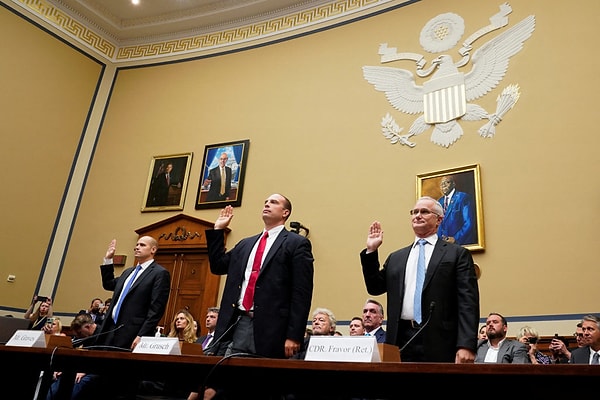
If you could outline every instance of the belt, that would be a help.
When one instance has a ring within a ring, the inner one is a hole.
[[[418,329],[422,326],[414,320],[400,320],[402,324],[408,325],[409,326],[414,329]]]
[[[238,310],[239,315],[244,316],[246,316],[253,319],[254,317],[254,311],[247,311],[238,309],[237,312]]]

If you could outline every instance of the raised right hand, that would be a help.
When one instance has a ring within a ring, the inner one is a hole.
[[[372,252],[376,251],[383,241],[383,231],[379,222],[378,221],[374,221],[369,228],[369,232],[367,240],[367,252]]]
[[[214,229],[223,229],[227,227],[230,223],[234,215],[233,212],[233,207],[230,205],[228,205],[220,211],[220,215],[219,216],[215,222]]]
[[[105,256],[106,259],[112,259],[115,253],[116,249],[116,239],[113,239],[110,243],[109,245],[106,253]]]

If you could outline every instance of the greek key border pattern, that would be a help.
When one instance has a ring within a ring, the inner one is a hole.
[[[110,59],[112,59],[116,51],[116,46],[74,19],[52,5],[42,0],[17,0],[20,4],[48,22],[82,43],[99,53]]]
[[[120,48],[64,13],[44,0],[13,0],[91,49],[115,62],[134,61],[204,52],[232,45],[239,45],[279,34],[283,34],[297,29],[320,23],[371,7],[390,2],[392,0],[341,0],[300,12],[232,29],[208,33],[190,37],[164,41],[149,44],[126,46]]]

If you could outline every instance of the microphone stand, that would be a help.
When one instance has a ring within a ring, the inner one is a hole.
[[[115,328],[108,331],[99,333],[94,335],[89,335],[91,336],[76,339],[72,341],[73,346],[76,347],[86,342],[86,341],[90,341],[106,334],[108,334],[116,331],[122,328],[125,324],[121,324]]]
[[[429,314],[427,320],[422,324],[414,335],[410,337],[410,338],[400,349],[400,353],[421,333],[423,329],[427,326],[431,319],[433,311],[435,307],[435,303],[433,300],[430,304],[429,310]]]
[[[238,316],[234,323],[229,326],[224,332],[224,333],[217,338],[212,341],[203,352],[204,355],[214,355],[216,354],[213,350],[214,347],[216,351],[216,345],[221,342],[222,339],[237,325],[241,318],[241,315],[238,315]]]

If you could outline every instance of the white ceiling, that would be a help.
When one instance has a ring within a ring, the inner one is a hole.
[[[325,0],[139,0],[140,5],[133,5],[131,0],[47,0],[53,5],[90,28],[120,44],[138,44],[193,35],[224,29],[229,27],[250,24],[275,17],[294,13],[332,2]]]

